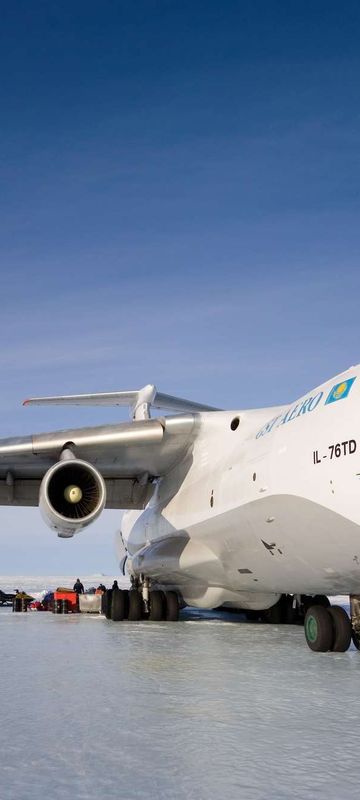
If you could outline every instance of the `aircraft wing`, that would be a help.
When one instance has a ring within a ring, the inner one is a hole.
[[[64,430],[30,436],[9,438],[0,440],[0,505],[38,506],[40,484],[47,471],[59,461],[64,450],[68,448],[76,458],[91,463],[101,474],[106,484],[106,508],[144,508],[152,492],[152,479],[165,474],[174,464],[181,460],[191,447],[198,425],[197,418],[193,413],[179,416],[138,420],[132,422]]]

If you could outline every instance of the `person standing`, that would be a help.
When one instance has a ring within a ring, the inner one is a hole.
[[[78,594],[83,594],[84,592],[84,587],[79,578],[78,577],[73,587],[73,590]]]

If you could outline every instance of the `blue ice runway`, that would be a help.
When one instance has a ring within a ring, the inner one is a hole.
[[[304,798],[353,800],[358,790],[358,743],[360,731],[360,702],[357,689],[360,670],[360,654],[353,647],[346,653],[313,654],[306,645],[302,627],[290,626],[275,627],[241,622],[237,616],[183,611],[180,623],[111,623],[100,617],[80,616],[58,617],[45,613],[13,614],[5,608],[0,613],[0,633],[2,648],[0,763],[1,796],[10,800],[84,800],[145,798],[211,800],[234,797],[246,800]]]

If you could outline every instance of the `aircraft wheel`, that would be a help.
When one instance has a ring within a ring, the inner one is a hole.
[[[160,621],[165,619],[165,599],[164,592],[157,590],[152,590],[150,593],[150,604],[149,619],[153,621]]]
[[[249,610],[251,609],[244,611],[246,620],[247,620],[251,622],[256,622],[262,619],[262,612],[257,610]],[[240,611],[239,609],[239,613],[242,613],[241,609]]]
[[[166,621],[177,621],[179,618],[179,605],[178,598],[176,592],[172,591],[165,591],[166,613]]]
[[[141,594],[135,589],[129,590],[129,604],[128,621],[138,621],[142,619],[143,606]]]
[[[328,652],[332,649],[335,638],[334,626],[332,618],[328,610],[322,606],[312,606],[307,610],[304,623],[305,637],[308,645],[314,652]]]
[[[114,621],[121,621],[127,618],[128,612],[128,591],[119,589],[114,589],[112,594],[111,615],[111,619]]]
[[[333,622],[335,636],[332,648],[333,652],[346,652],[350,646],[352,635],[352,629],[350,620],[345,610],[339,606],[332,606],[327,610]]]
[[[285,595],[282,595],[278,601],[273,606],[266,610],[264,614],[265,619],[268,623],[276,625],[283,624],[285,621]]]
[[[111,619],[111,615],[112,595],[112,589],[109,589],[103,594],[102,599],[102,610],[105,615],[107,619]]]

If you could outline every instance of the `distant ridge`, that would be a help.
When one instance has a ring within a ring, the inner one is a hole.
[[[72,587],[75,582],[77,577],[80,577],[85,589],[103,583],[110,588],[115,578],[121,586],[129,586],[128,579],[119,574],[111,575],[107,575],[103,573],[98,573],[89,575],[85,575],[80,572],[75,575],[9,575],[0,575],[0,589],[6,592],[11,592],[15,589],[39,592],[45,589],[53,590],[60,586]]]

